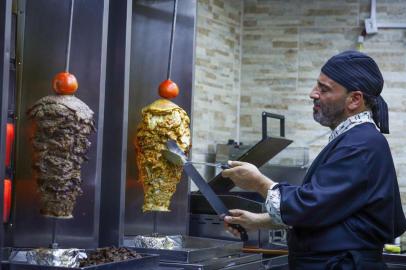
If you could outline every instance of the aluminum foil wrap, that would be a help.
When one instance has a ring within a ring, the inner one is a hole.
[[[37,249],[12,251],[9,258],[10,262],[22,262],[32,264],[48,266],[74,267],[79,267],[79,263],[80,259],[86,258],[87,256],[84,250],[78,249],[53,249],[39,248]]]
[[[176,248],[180,248],[182,247],[183,239],[181,235],[177,235],[169,236],[153,234],[151,235],[139,235],[134,237],[133,242],[134,246],[138,248],[162,249],[167,249],[171,250]]]

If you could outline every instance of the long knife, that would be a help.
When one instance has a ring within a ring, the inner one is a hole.
[[[229,211],[224,204],[220,199],[214,192],[208,184],[202,177],[199,173],[191,163],[186,163],[184,166],[184,170],[188,176],[192,179],[208,202],[217,214],[222,218],[227,215],[231,215]],[[239,224],[229,224],[229,226],[239,231],[241,240],[246,241],[248,240],[248,236],[246,230]]]
[[[230,215],[229,211],[224,204],[212,189],[209,185],[195,168],[192,163],[188,162],[183,162],[183,168],[187,175],[192,179],[208,202],[217,214],[222,218],[226,215]],[[167,147],[170,152],[163,155],[167,158],[169,157],[168,161],[172,162],[179,165],[173,157],[177,155],[183,160],[187,161],[187,157],[174,140],[167,140]],[[248,240],[248,236],[246,230],[239,224],[229,224],[229,226],[239,231],[241,240],[246,241]],[[171,155],[167,154],[174,153]]]

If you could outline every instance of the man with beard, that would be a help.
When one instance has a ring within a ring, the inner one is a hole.
[[[248,229],[288,227],[289,265],[290,269],[322,270],[320,269],[387,269],[381,258],[384,244],[390,242],[406,230],[406,223],[401,204],[396,174],[389,146],[385,138],[380,132],[389,134],[387,105],[380,95],[384,82],[380,71],[374,60],[365,54],[354,51],[346,51],[330,58],[322,68],[316,85],[309,95],[314,102],[313,115],[316,121],[332,130],[329,142],[313,162],[306,175],[301,186],[276,183],[260,173],[256,167],[249,163],[230,161],[231,168],[223,171],[222,176],[231,178],[237,186],[247,190],[258,192],[265,197],[267,213],[257,214],[237,209],[230,211],[231,215],[225,217],[225,226],[235,234],[239,233],[226,225],[232,223],[240,224]]]

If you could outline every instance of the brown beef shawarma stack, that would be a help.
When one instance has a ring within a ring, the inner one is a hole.
[[[31,140],[34,153],[33,162],[33,167],[35,174],[41,199],[41,207],[40,211],[42,215],[47,216],[61,218],[73,218],[72,214],[76,201],[76,197],[82,193],[81,185],[81,165],[87,159],[86,154],[91,144],[88,138],[91,133],[95,131],[95,126],[93,118],[93,111],[83,102],[72,95],[50,95],[40,99],[26,112],[33,123],[34,132]]]
[[[161,153],[162,150],[167,149],[166,142],[170,139],[175,140],[181,149],[187,154],[190,149],[190,130],[189,128],[190,120],[186,112],[176,104],[166,99],[159,99],[148,106],[142,109],[142,121],[138,126],[134,144],[135,144],[137,165],[138,169],[138,180],[143,184],[144,198],[143,211],[169,211],[170,201],[176,190],[176,186],[179,182],[181,178],[183,167],[169,163]]]

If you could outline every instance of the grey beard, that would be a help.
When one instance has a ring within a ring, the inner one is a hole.
[[[339,108],[335,107],[330,109],[325,109],[321,108],[317,113],[313,113],[313,117],[315,121],[319,123],[323,126],[329,127],[330,129],[334,130],[341,122],[345,120],[344,112],[344,108]]]

